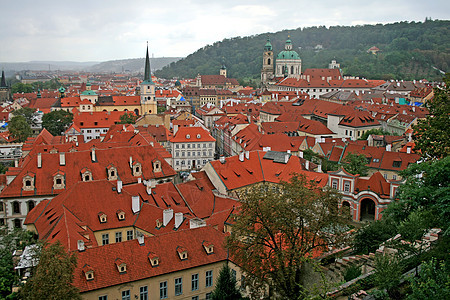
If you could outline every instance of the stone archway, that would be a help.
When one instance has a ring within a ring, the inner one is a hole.
[[[375,219],[376,208],[376,204],[372,199],[368,198],[364,198],[360,203],[360,221],[374,221]]]

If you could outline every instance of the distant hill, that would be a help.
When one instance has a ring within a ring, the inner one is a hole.
[[[345,74],[373,79],[402,79],[407,80],[418,79],[439,80],[443,78],[440,70],[447,71],[450,63],[450,21],[434,20],[427,20],[423,22],[400,22],[396,23],[358,26],[333,26],[328,28],[324,26],[282,31],[274,33],[267,33],[245,37],[226,39],[204,47],[192,54],[155,72],[158,77],[169,78],[175,77],[188,78],[194,77],[198,74],[217,74],[224,60],[229,77],[259,80],[262,64],[262,54],[266,39],[270,38],[274,50],[275,56],[284,49],[285,42],[289,35],[295,48],[302,60],[302,69],[311,68],[326,68],[332,59],[336,59]],[[377,55],[366,52],[374,45],[381,50]]]
[[[60,61],[35,61],[11,63],[0,63],[1,68],[9,73],[27,70],[34,71],[44,71],[49,70],[53,71],[57,70],[70,71],[104,72],[122,72],[124,69],[133,73],[138,72],[143,72],[144,66],[144,58],[137,58],[135,59],[126,59],[101,62],[82,62]],[[164,57],[162,58],[150,58],[152,71],[160,69],[167,65],[182,58],[179,57]]]

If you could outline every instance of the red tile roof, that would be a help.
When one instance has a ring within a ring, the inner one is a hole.
[[[191,142],[214,142],[215,140],[210,134],[208,131],[200,127],[180,127],[173,138],[169,141],[172,143]]]

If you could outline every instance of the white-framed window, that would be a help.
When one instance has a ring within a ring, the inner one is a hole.
[[[208,287],[212,287],[213,285],[213,271],[211,270],[207,271],[206,270],[205,282],[205,286]]]
[[[127,240],[132,240],[133,238],[133,230],[128,230],[127,233]]]
[[[344,192],[348,192],[346,193],[350,192],[350,184],[352,184],[348,181],[344,181]]]
[[[182,293],[182,277],[178,277],[180,278],[175,278],[175,296],[181,295]]]
[[[338,180],[336,179],[332,179],[332,188],[337,189],[338,189]]]
[[[131,290],[126,290],[122,291],[122,300],[131,300],[130,291]]]
[[[168,297],[167,292],[167,281],[162,281],[164,282],[160,282],[160,299],[166,299]]]
[[[99,300],[107,300],[108,299],[107,295],[101,295],[103,296],[99,296],[98,299]]]
[[[195,291],[199,289],[199,275],[198,273],[196,274],[192,274],[191,279],[191,290],[194,291]]]
[[[106,234],[102,234],[102,245],[108,245],[109,243],[109,235],[107,232]]]
[[[140,300],[148,300],[148,288],[147,286],[144,286],[140,287]]]
[[[115,235],[115,239],[116,243],[122,242],[122,232],[116,232]]]

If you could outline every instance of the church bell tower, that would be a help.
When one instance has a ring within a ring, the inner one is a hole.
[[[156,88],[155,84],[152,80],[151,75],[151,70],[148,49],[148,43],[147,46],[146,57],[145,62],[144,81],[140,85],[140,94],[141,110],[141,114],[145,115],[146,114],[157,114],[157,104],[155,96],[155,88]]]

